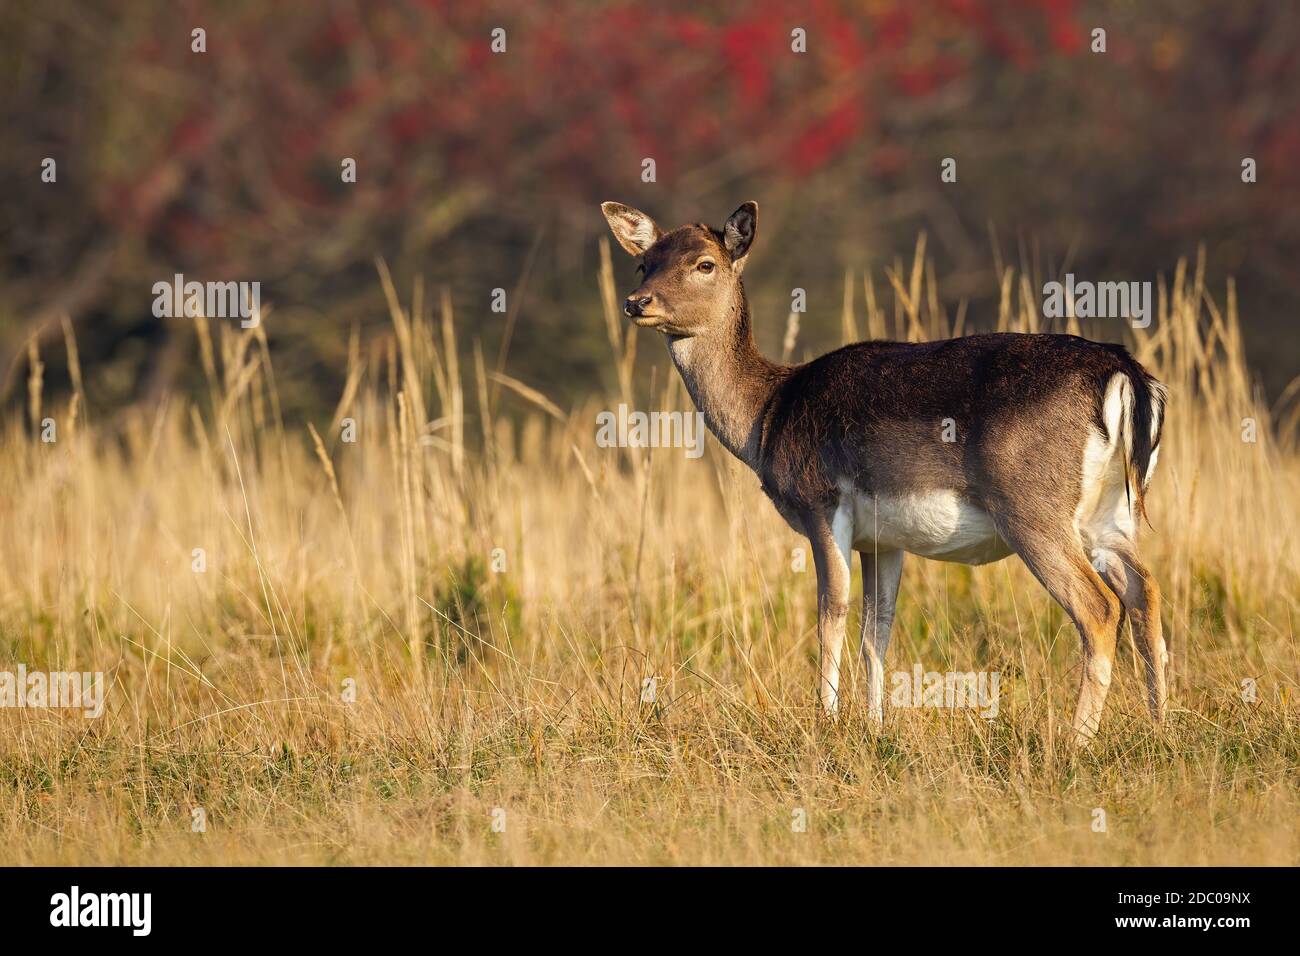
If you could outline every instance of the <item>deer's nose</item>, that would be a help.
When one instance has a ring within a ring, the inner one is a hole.
[[[624,309],[625,315],[632,317],[639,316],[643,314],[645,308],[649,306],[653,300],[653,295],[633,295],[625,300]]]

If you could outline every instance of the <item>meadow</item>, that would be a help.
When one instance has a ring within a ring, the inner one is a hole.
[[[816,597],[812,565],[748,472],[711,441],[697,461],[674,449],[598,448],[595,415],[622,402],[640,409],[691,408],[660,342],[625,326],[607,253],[590,316],[603,316],[610,344],[610,382],[581,407],[563,410],[467,341],[448,295],[415,286],[398,291],[380,263],[392,331],[350,344],[347,383],[331,421],[285,422],[279,408],[269,308],[259,329],[224,320],[191,320],[209,394],[101,418],[82,394],[75,334],[64,326],[72,393],[48,396],[38,349],[29,353],[27,400],[7,413],[0,449],[0,666],[104,672],[104,716],[60,710],[0,710],[0,846],[5,864],[1295,864],[1300,861],[1297,609],[1300,581],[1300,450],[1291,398],[1265,405],[1244,362],[1234,288],[1207,289],[1201,263],[1182,263],[1160,286],[1151,327],[1062,328],[1127,341],[1172,394],[1142,547],[1161,585],[1175,673],[1168,726],[1150,726],[1132,642],[1125,630],[1101,733],[1084,752],[1068,742],[1080,653],[1074,628],[1015,558],[976,569],[908,559],[887,670],[996,671],[1001,703],[992,720],[964,708],[887,708],[883,734],[869,730],[861,697],[853,607],[844,715],[828,724],[815,711]],[[1000,311],[983,319],[944,310],[922,245],[913,259],[874,276],[846,275],[842,335],[920,340],[980,329],[1040,330],[1038,282],[1004,268]],[[785,351],[803,356],[796,325],[789,326]]]

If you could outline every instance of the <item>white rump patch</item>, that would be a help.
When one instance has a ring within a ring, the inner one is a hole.
[[[1106,556],[1093,552],[1107,552],[1115,543],[1134,541],[1136,532],[1136,488],[1126,488],[1125,464],[1132,456],[1132,427],[1134,394],[1127,374],[1115,373],[1107,384],[1102,412],[1106,433],[1090,427],[1083,455],[1081,497],[1075,512],[1074,523],[1085,549],[1094,562]],[[1155,458],[1153,454],[1147,476],[1153,473]]]
[[[1133,399],[1132,387],[1128,375],[1117,373],[1112,376],[1107,385],[1103,403],[1103,420],[1106,426],[1107,436],[1111,444],[1116,444],[1124,432],[1125,419],[1131,411]]]

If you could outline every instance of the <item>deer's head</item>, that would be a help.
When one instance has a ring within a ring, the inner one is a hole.
[[[757,203],[745,202],[729,217],[721,231],[702,224],[684,225],[665,234],[647,214],[619,203],[605,202],[601,207],[616,239],[628,253],[641,259],[642,283],[624,300],[624,313],[639,326],[678,336],[694,336],[739,322],[744,303],[741,276],[757,227]]]

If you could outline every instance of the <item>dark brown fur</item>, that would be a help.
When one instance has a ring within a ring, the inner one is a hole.
[[[1122,346],[1094,343],[1075,336],[1001,333],[918,344],[876,341],[851,344],[799,366],[779,369],[763,420],[760,473],[766,492],[791,507],[814,509],[828,507],[838,495],[837,482],[844,477],[868,495],[953,488],[996,512],[999,501],[997,477],[1009,458],[1076,479],[1089,425],[1105,430],[1100,407],[1106,384],[1116,372],[1128,376],[1140,398],[1136,407],[1147,413],[1134,422],[1135,437],[1150,434],[1150,377]],[[1154,442],[1137,445],[1134,467],[1145,476]],[[955,442],[941,441],[946,418],[952,420]]]

